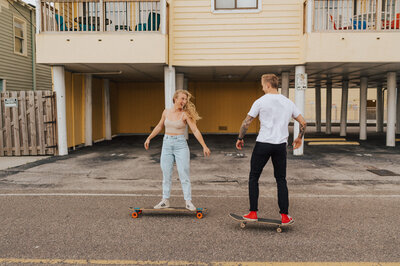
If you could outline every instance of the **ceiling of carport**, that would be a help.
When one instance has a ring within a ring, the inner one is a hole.
[[[306,64],[306,70],[308,77],[309,87],[311,88],[318,84],[324,87],[329,80],[332,81],[333,87],[340,88],[342,84],[342,79],[348,79],[350,88],[358,88],[362,76],[368,77],[369,87],[375,87],[379,82],[386,86],[386,72],[396,72],[400,80],[400,62],[398,63],[310,63]],[[295,66],[221,66],[199,67],[190,67],[176,66],[176,73],[184,73],[186,78],[190,81],[242,82],[251,81],[259,81],[262,74],[269,73],[274,73],[279,75],[285,71],[290,73],[290,87],[294,87]],[[91,73],[96,77],[109,79],[116,82],[163,82],[164,78],[164,64],[97,64],[85,63],[83,64],[69,64],[65,65],[66,69],[75,73]]]

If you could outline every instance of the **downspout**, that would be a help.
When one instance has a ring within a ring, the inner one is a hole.
[[[32,74],[33,86],[33,90],[36,91],[36,85],[37,87],[36,80],[36,51],[35,42],[36,30],[34,29],[33,20],[33,11],[31,8],[30,13],[31,27],[31,41],[32,65]]]

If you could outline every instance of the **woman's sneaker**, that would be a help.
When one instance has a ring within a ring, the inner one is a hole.
[[[190,210],[191,211],[195,211],[196,209],[196,208],[191,201],[192,200],[187,200],[186,203],[186,209]]]
[[[169,208],[170,206],[169,200],[167,199],[162,199],[160,203],[158,203],[155,207],[154,205],[154,209],[158,209]]]
[[[258,221],[257,212],[255,211],[250,211],[250,213],[246,215],[243,215],[243,217],[245,220],[254,221]]]
[[[292,224],[294,223],[294,219],[290,216],[286,214],[281,214],[281,221],[282,225],[287,225]]]

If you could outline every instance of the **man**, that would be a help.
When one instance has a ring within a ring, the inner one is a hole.
[[[294,222],[293,218],[288,215],[289,200],[286,179],[286,173],[287,155],[286,150],[288,135],[288,125],[292,117],[300,123],[300,131],[298,136],[293,142],[293,148],[296,149],[301,146],[306,127],[306,122],[293,102],[278,92],[278,86],[279,80],[275,74],[264,74],[261,79],[263,90],[265,94],[254,102],[247,116],[241,126],[236,146],[240,150],[244,145],[244,137],[252,121],[259,115],[260,125],[260,129],[252,155],[251,160],[251,168],[249,176],[249,187],[250,213],[242,217],[245,219],[255,221],[257,220],[259,189],[258,181],[265,165],[271,156],[273,165],[275,178],[277,183],[278,195],[278,203],[280,210],[282,224],[289,224]]]

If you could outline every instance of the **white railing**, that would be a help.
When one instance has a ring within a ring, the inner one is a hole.
[[[121,1],[110,0],[98,1],[61,0],[50,2],[42,2],[39,11],[40,17],[40,32],[100,32],[153,32],[162,31],[165,18],[165,9],[161,5],[166,2],[162,0],[155,0],[139,1],[135,0]]]
[[[314,0],[313,17],[313,32],[330,31],[394,31],[399,30],[400,16],[400,0]]]

